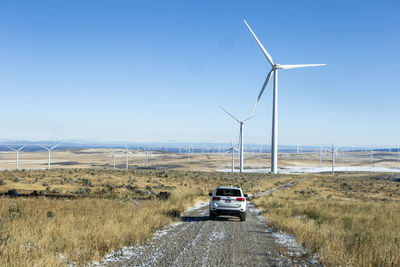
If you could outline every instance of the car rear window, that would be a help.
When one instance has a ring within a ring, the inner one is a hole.
[[[217,189],[216,194],[218,196],[241,196],[241,194],[240,190],[234,189]]]

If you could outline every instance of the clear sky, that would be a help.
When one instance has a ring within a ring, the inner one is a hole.
[[[242,20],[246,19],[277,64],[327,63],[326,67],[285,70],[279,72],[279,144],[284,145],[315,145],[332,143],[346,145],[400,145],[400,4],[399,0],[353,1],[84,1],[36,1],[0,0],[0,139],[80,139],[114,141],[127,141],[230,142],[231,136],[237,137],[240,126],[219,109],[220,104],[242,119],[248,116],[270,67]],[[246,124],[244,142],[270,144],[271,129],[272,82],[266,90],[256,112],[257,116]]]

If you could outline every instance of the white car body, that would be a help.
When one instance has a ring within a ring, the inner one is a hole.
[[[210,219],[216,216],[221,215],[226,215],[237,216],[242,220],[240,221],[245,221],[247,208],[246,206],[247,202],[246,199],[247,195],[243,193],[242,189],[237,187],[216,187],[212,194],[210,193],[211,198],[209,204]]]

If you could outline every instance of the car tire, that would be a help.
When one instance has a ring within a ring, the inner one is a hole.
[[[211,219],[215,219],[216,215],[216,214],[210,211],[209,214],[209,218]]]
[[[246,213],[241,213],[240,216],[240,221],[246,221]]]

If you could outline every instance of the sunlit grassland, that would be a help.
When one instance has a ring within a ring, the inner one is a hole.
[[[275,193],[271,196],[263,197],[254,200],[255,205],[260,209],[267,220],[274,228],[292,233],[307,249],[309,253],[318,255],[323,264],[329,266],[400,266],[400,182],[373,179],[377,174],[341,174],[336,177],[316,175],[288,190]]]
[[[13,198],[5,197],[0,198],[0,266],[29,266],[33,265],[52,266],[75,263],[81,265],[91,261],[98,261],[112,250],[125,246],[147,242],[153,236],[154,232],[175,220],[190,206],[196,202],[208,200],[208,192],[218,185],[233,185],[242,186],[246,193],[253,193],[273,188],[282,183],[299,178],[295,176],[274,176],[262,174],[238,174],[207,172],[136,170],[72,169],[56,169],[47,171],[29,170],[0,172],[1,185],[0,192],[6,192],[11,189],[16,189],[21,193],[29,194],[34,190],[50,196],[56,196],[60,198],[51,198],[42,196]],[[165,191],[172,193],[170,199],[163,201],[156,199],[156,193]]]

